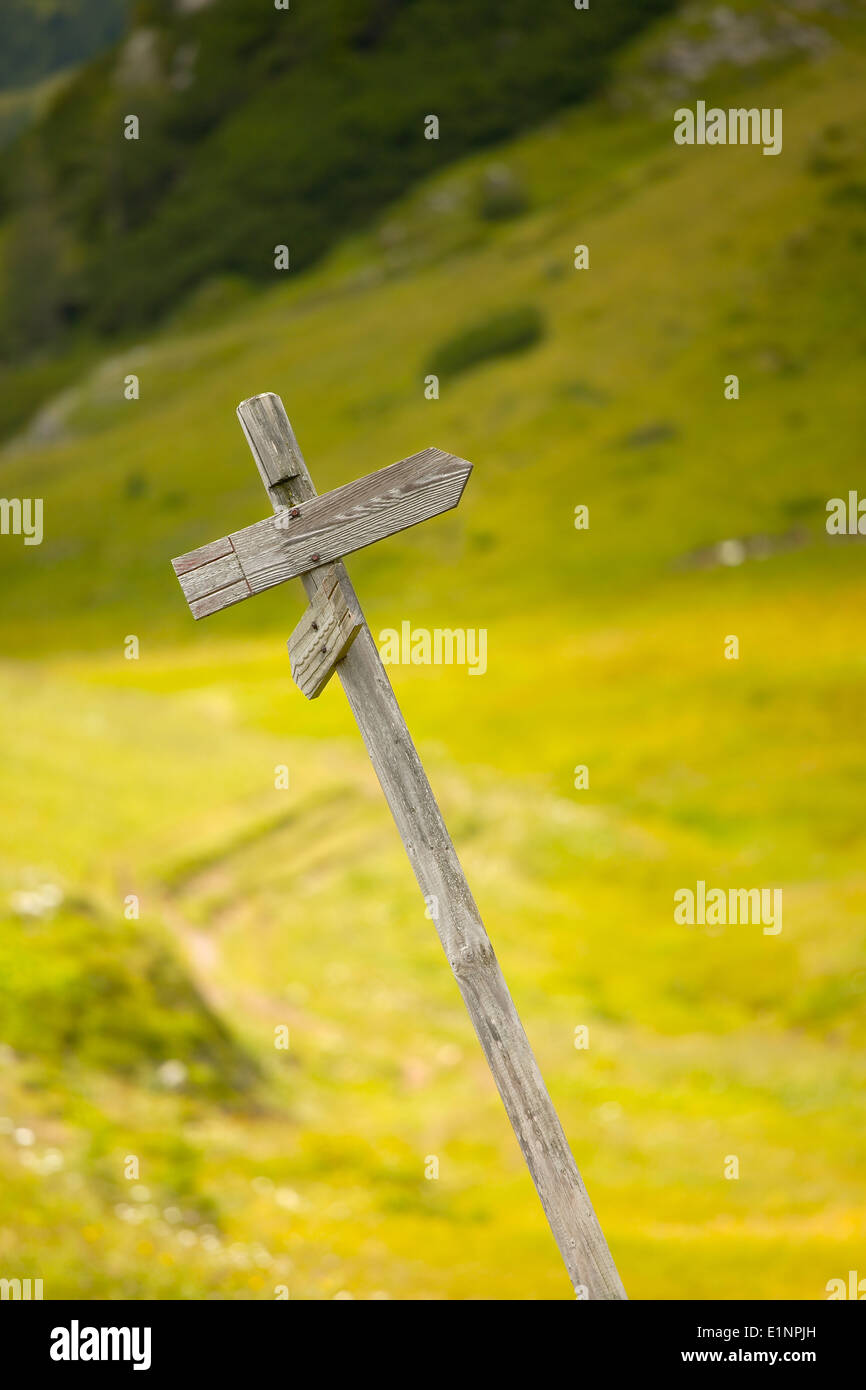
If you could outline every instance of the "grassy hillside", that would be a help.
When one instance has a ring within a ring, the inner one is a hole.
[[[673,146],[670,89],[693,92],[665,57],[698,39],[671,24],[627,57],[607,98],[424,184],[316,270],[260,294],[225,280],[211,285],[158,334],[127,345],[49,403],[1,459],[3,495],[45,497],[45,543],[0,542],[0,800],[14,808],[0,868],[9,913],[0,997],[0,1263],[6,1276],[43,1275],[48,1296],[270,1297],[282,1285],[295,1297],[568,1297],[567,1280],[338,686],[308,706],[291,685],[283,642],[303,609],[300,586],[288,586],[193,625],[168,561],[268,511],[233,408],[255,391],[281,392],[320,491],[434,443],[476,463],[459,511],[351,558],[350,569],[375,635],[386,626],[487,627],[490,669],[396,667],[393,680],[631,1297],[825,1297],[825,1284],[862,1260],[864,993],[864,547],[825,535],[825,500],[858,486],[864,340],[858,296],[866,246],[864,33],[851,16],[845,39],[802,61],[783,43],[760,65],[709,61],[698,96],[784,109],[784,153]],[[784,931],[732,926],[718,934],[673,923],[673,893],[700,878],[711,885],[783,887]],[[453,342],[527,308],[541,331],[525,347],[457,372]],[[478,206],[507,186],[513,215],[491,221]],[[424,399],[424,375],[439,353],[440,399]],[[126,374],[140,375],[140,400],[123,400]],[[572,269],[575,244],[590,247],[590,269]],[[740,376],[740,400],[723,398],[727,374]],[[590,788],[574,790],[575,765],[589,766]],[[739,636],[740,660],[723,659],[727,635]],[[123,660],[128,635],[140,638],[140,660]],[[589,530],[574,529],[576,505],[589,506]],[[424,1180],[427,1156],[440,1158],[440,1180]],[[289,790],[274,789],[274,768],[286,764]],[[272,1046],[277,1027],[289,1027],[289,1051]]]
[[[672,4],[672,0],[625,0],[579,13],[566,6],[539,7],[524,0],[474,0],[471,5],[422,0],[323,0],[285,10],[241,0],[181,6],[170,0],[141,0],[132,30],[115,49],[82,71],[15,151],[0,203],[8,227],[4,271],[6,311],[0,320],[0,352],[7,361],[78,330],[122,332],[159,318],[186,292],[216,273],[241,275],[257,283],[274,282],[274,245],[287,245],[295,269],[309,264],[417,180],[465,153],[506,137],[598,88],[619,45]],[[52,251],[43,250],[39,305],[16,292],[33,247],[35,225]],[[125,123],[131,115],[139,124],[131,140]]]

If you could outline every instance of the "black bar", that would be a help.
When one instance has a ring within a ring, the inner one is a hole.
[[[358,1371],[377,1367],[385,1384],[409,1384],[438,1363],[466,1371],[466,1347],[476,1346],[487,1370],[499,1355],[512,1359],[516,1343],[530,1353],[542,1381],[555,1366],[582,1382],[592,1366],[592,1379],[627,1372],[664,1377],[677,1370],[689,1378],[710,1369],[736,1376],[744,1369],[769,1372],[809,1370],[825,1384],[833,1373],[853,1374],[864,1326],[860,1312],[844,1302],[491,1302],[485,1303],[347,1302],[281,1301],[138,1302],[6,1301],[0,1305],[3,1362],[62,1381],[70,1377],[151,1376],[160,1381],[166,1374],[213,1373],[222,1384],[234,1377],[284,1372],[287,1384],[318,1373],[330,1380],[338,1363]],[[70,1356],[77,1350],[79,1359],[52,1359],[52,1349]],[[461,1341],[460,1361],[455,1362],[455,1338]],[[102,1339],[102,1328],[119,1330]],[[106,1359],[88,1359],[93,1350]]]

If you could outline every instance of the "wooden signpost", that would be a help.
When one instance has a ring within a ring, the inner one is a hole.
[[[342,556],[458,505],[472,466],[465,460],[432,448],[318,497],[280,399],[269,392],[241,403],[237,412],[276,515],[172,561],[194,617],[205,617],[291,577],[300,577],[310,604],[288,643],[293,678],[308,699],[318,696],[335,670],[339,676],[425,899],[438,903],[437,931],[536,1187],[578,1298],[624,1300],[626,1295],[429,784],[342,561]]]

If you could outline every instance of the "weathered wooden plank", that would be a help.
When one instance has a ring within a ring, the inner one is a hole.
[[[333,675],[336,665],[345,655],[361,628],[361,622],[350,612],[336,574],[331,570],[324,585],[312,596],[308,607],[287,643],[293,679],[307,699],[317,698]]]
[[[173,560],[172,564],[176,573],[179,577],[203,565],[232,553],[232,545],[227,536],[216,541],[209,543]]]
[[[254,593],[296,576],[319,564],[328,563],[452,508],[458,504],[472,465],[462,459],[435,448],[430,448],[295,507],[283,509],[273,518],[232,533],[230,538]]]
[[[279,509],[276,516],[256,523],[202,549],[209,552],[229,542],[251,593],[258,593],[455,507],[459,501],[472,466],[462,459],[435,448],[429,448],[374,473],[302,503]],[[213,571],[213,584],[207,589],[208,574],[186,582],[185,576],[198,568],[188,561],[203,554],[201,550],[173,562],[188,598],[223,592],[223,604],[216,603],[207,610],[212,613],[248,596],[235,585],[222,582],[222,572]],[[270,452],[265,454],[268,467],[273,475],[281,471]],[[287,485],[286,478],[268,488]],[[229,559],[225,549],[218,552]],[[298,466],[293,457],[290,466]]]
[[[619,1300],[627,1297],[489,940],[448,832],[342,562],[332,567],[362,627],[337,670],[423,895],[436,898],[438,911],[434,923],[522,1151],[575,1290],[590,1299]],[[279,398],[272,395],[244,402],[238,412],[255,458],[268,457],[275,472],[287,475],[267,488],[274,507],[301,505],[316,492]],[[302,584],[311,599],[328,573],[319,569],[302,573]],[[272,462],[285,454],[283,470]]]
[[[224,556],[210,561],[178,576],[183,591],[190,605],[194,600],[208,595],[212,595],[242,580],[249,593],[240,563],[235,553],[232,550]]]
[[[197,619],[204,618],[249,596],[249,587],[245,578],[240,581],[214,593],[203,596],[190,602],[190,608],[193,616]]]

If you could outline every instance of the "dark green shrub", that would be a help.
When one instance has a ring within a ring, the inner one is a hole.
[[[440,345],[430,360],[426,371],[439,376],[454,376],[490,359],[523,351],[537,343],[544,336],[544,318],[535,306],[520,306],[495,314],[462,330]]]
[[[50,917],[11,917],[0,924],[0,1038],[23,1056],[39,1056],[60,1063],[72,1062],[160,1083],[160,1068],[168,1062],[182,1063],[185,1089],[221,1099],[252,1091],[259,1075],[258,1066],[199,992],[184,963],[161,935],[130,930],[130,923],[102,917],[95,905],[76,903]]]

